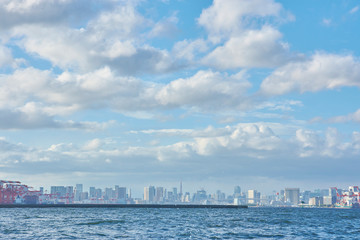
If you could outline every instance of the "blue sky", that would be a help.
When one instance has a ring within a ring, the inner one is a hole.
[[[360,33],[360,3],[356,1],[310,1],[240,0],[189,1],[183,0],[146,1],[106,0],[102,1],[42,0],[2,0],[0,6],[0,175],[2,179],[19,180],[33,186],[68,185],[83,183],[85,187],[94,186],[100,187],[116,185],[127,186],[140,196],[143,186],[152,185],[169,187],[178,186],[182,180],[185,190],[193,191],[202,187],[211,191],[222,189],[230,193],[236,184],[245,189],[253,188],[265,192],[293,186],[305,189],[357,185],[360,150],[360,59]]]

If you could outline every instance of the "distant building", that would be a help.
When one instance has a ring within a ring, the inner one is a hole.
[[[335,196],[336,197],[337,196],[337,192],[338,192],[336,187],[333,187],[329,188],[329,196],[334,197]]]
[[[75,197],[75,201],[79,201],[83,200],[81,198],[81,194],[83,191],[83,184],[76,184],[75,192],[75,196],[73,197]]]
[[[309,205],[314,206],[320,206],[324,204],[323,199],[324,201],[323,197],[313,197],[309,199]]]
[[[300,189],[298,188],[285,188],[285,201],[288,202],[289,202],[294,205],[298,205],[300,202]]]
[[[177,189],[175,186],[173,189],[174,202],[175,201],[179,200],[178,199],[178,194]]]
[[[50,192],[52,195],[56,195],[58,197],[65,197],[66,195],[66,190],[65,186],[51,186],[50,191]]]
[[[89,190],[89,198],[92,199],[96,198],[96,191],[95,187],[90,187]]]
[[[114,190],[111,188],[105,188],[104,193],[104,200],[110,200],[114,199]]]
[[[163,202],[164,200],[164,188],[162,187],[157,187],[156,190],[155,198],[155,202]]]
[[[152,203],[154,201],[155,193],[155,187],[153,186],[148,186],[150,187],[145,187],[144,190],[144,200],[148,203]]]
[[[323,199],[323,204],[326,205],[334,205],[336,202],[336,197],[328,196],[324,196]]]
[[[127,198],[126,187],[123,187],[115,186],[115,197],[118,201],[123,202],[125,202],[126,198]]]
[[[256,204],[258,202],[259,198],[258,199],[258,194],[257,190],[248,190],[248,203],[251,204]]]
[[[207,198],[207,194],[205,190],[204,189],[200,189],[202,190],[198,190],[194,195],[193,198],[193,202],[197,202],[197,203],[206,201],[208,197]]]
[[[238,198],[241,194],[241,190],[240,186],[235,186],[234,189],[234,195],[233,193],[234,198]]]

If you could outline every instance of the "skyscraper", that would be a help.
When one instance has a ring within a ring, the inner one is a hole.
[[[178,194],[177,189],[175,186],[173,189],[174,200],[177,201],[178,199]]]
[[[241,190],[240,186],[235,186],[234,189],[234,197],[239,197],[241,194]]]
[[[289,202],[295,205],[297,205],[299,204],[299,200],[300,190],[299,188],[285,188],[285,201]]]
[[[149,203],[152,203],[154,201],[155,191],[155,187],[153,186],[148,186],[150,187],[145,187],[144,190],[144,200]]]
[[[95,187],[90,187],[89,190],[89,197],[92,198],[96,198],[96,191]]]
[[[155,198],[155,202],[163,202],[164,198],[164,188],[162,187],[157,187],[156,190]]]
[[[257,190],[248,190],[248,203],[251,204],[256,204],[258,201],[257,196],[258,198],[258,195]]]
[[[81,198],[81,194],[83,191],[83,184],[76,184],[75,195],[75,201],[79,201],[83,200]]]

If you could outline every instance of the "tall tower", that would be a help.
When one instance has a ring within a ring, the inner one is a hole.
[[[181,196],[183,192],[182,191],[182,180],[180,183],[180,194]]]
[[[155,193],[155,188],[154,186],[150,186],[148,187],[144,187],[144,200],[148,203],[152,203],[154,201]]]
[[[300,202],[299,198],[300,194],[300,189],[298,188],[285,188],[285,201],[287,201],[295,205],[298,205]]]

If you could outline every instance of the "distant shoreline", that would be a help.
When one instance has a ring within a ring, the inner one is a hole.
[[[231,209],[248,208],[248,205],[211,205],[189,204],[0,204],[0,208],[227,208]]]

